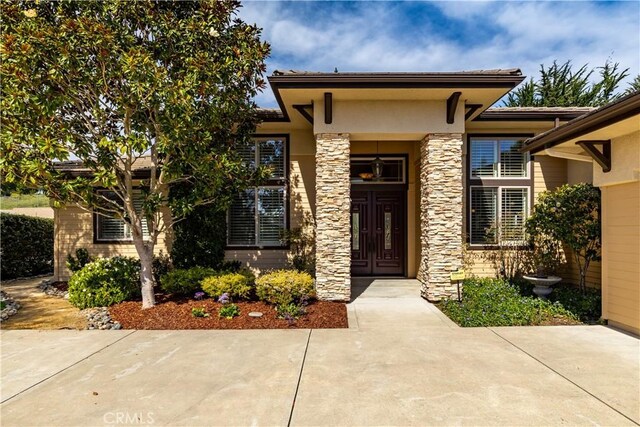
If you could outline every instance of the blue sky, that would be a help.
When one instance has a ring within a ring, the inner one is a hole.
[[[540,63],[549,64],[555,59],[562,62],[570,59],[577,66],[588,63],[593,67],[601,66],[608,59],[630,69],[630,79],[640,72],[640,2],[636,0],[615,2],[559,1],[537,2],[493,1],[403,2],[377,1],[344,2],[316,1],[281,2],[277,1],[244,1],[239,17],[263,28],[263,38],[271,43],[272,53],[267,62],[269,75],[276,69],[288,69],[318,71],[371,71],[451,71],[519,67],[526,76],[537,76]],[[256,99],[261,107],[277,106],[269,88]]]

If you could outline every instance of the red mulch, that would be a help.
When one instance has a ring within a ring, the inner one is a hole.
[[[348,328],[346,305],[338,302],[314,301],[307,306],[307,314],[292,322],[277,318],[274,307],[263,302],[236,302],[241,314],[233,319],[219,318],[218,311],[222,304],[216,302],[212,299],[196,300],[184,298],[180,299],[156,295],[156,307],[142,310],[140,301],[128,301],[108,307],[112,320],[119,322],[124,329],[172,330],[187,329],[247,329],[332,328]],[[196,307],[204,307],[211,317],[204,318],[193,317],[191,309]],[[255,311],[262,312],[263,316],[259,318],[252,318],[247,315]]]
[[[66,292],[68,291],[68,282],[64,281],[58,281],[54,282],[50,285],[52,286],[59,290],[59,291]]]

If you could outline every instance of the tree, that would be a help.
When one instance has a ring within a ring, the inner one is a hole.
[[[625,92],[626,95],[637,92],[640,92],[640,73],[638,76],[637,74],[633,81],[629,83],[627,90]]]
[[[580,275],[579,287],[584,292],[586,288],[585,280],[587,271],[591,261],[599,259],[601,250],[600,203],[600,190],[590,184],[583,183],[572,185],[566,184],[553,191],[541,192],[526,225],[527,234],[535,241],[551,238],[561,242],[572,251],[579,269]]]
[[[600,106],[617,99],[623,95],[616,91],[621,81],[628,76],[628,69],[619,70],[619,64],[607,61],[602,67],[598,67],[600,78],[594,82],[590,81],[595,69],[588,70],[588,64],[584,65],[574,72],[570,60],[560,65],[555,60],[552,65],[548,67],[540,64],[540,80],[531,79],[507,95],[506,107],[545,107]]]
[[[141,261],[141,284],[144,309],[154,305],[152,265],[154,247],[160,234],[199,205],[214,204],[223,209],[230,195],[264,176],[265,171],[252,171],[243,163],[234,149],[238,144],[248,143],[257,123],[256,106],[252,99],[266,85],[262,77],[270,47],[260,40],[261,30],[234,17],[240,5],[236,0],[179,2],[114,0],[102,2],[54,1],[1,2],[3,28],[0,73],[2,79],[0,169],[3,180],[41,188],[58,204],[73,204],[101,215],[120,218],[130,225],[133,242]],[[56,167],[58,161],[78,159],[90,173],[72,176]],[[146,161],[147,175],[139,181],[135,171]],[[171,220],[163,222],[161,212],[167,206],[173,213]],[[178,184],[189,191],[168,191]],[[141,209],[134,206],[135,197],[141,197]],[[96,192],[97,187],[108,189],[110,193]],[[143,222],[147,224],[148,233],[145,238]]]

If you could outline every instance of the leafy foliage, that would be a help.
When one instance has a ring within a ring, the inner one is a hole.
[[[308,273],[291,270],[277,270],[272,272],[264,274],[256,279],[256,293],[259,299],[268,303],[278,306],[285,306],[291,304],[299,304],[307,300],[315,295],[313,278]]]
[[[201,281],[207,277],[215,275],[216,271],[210,268],[198,267],[194,267],[189,269],[176,269],[161,277],[160,282],[161,288],[165,293],[169,293],[187,296],[191,296],[197,291],[201,290]]]
[[[597,67],[600,79],[592,83],[591,79],[595,69],[588,69],[587,63],[574,72],[571,60],[559,65],[555,60],[552,65],[545,68],[544,64],[540,64],[540,80],[529,80],[508,94],[505,106],[510,107],[524,107],[528,106],[541,107],[601,106],[622,96],[617,90],[620,83],[628,74],[629,69],[619,70],[619,63],[606,62],[602,67]]]
[[[24,277],[48,273],[53,270],[54,228],[53,220],[26,216],[0,213],[0,232],[2,240],[0,247],[0,279],[5,280],[20,277]]]
[[[199,206],[186,216],[184,220],[176,224],[174,228],[174,240],[172,244],[171,257],[174,264],[177,268],[187,268],[198,266],[220,269],[224,260],[224,252],[227,234],[226,223],[226,213],[216,206]]]
[[[91,257],[87,249],[83,248],[78,248],[75,252],[75,257],[71,254],[67,254],[66,264],[67,268],[72,272],[76,272],[83,268],[87,264],[95,260]]]
[[[171,259],[169,255],[163,253],[161,250],[157,256],[154,256],[152,267],[153,274],[155,283],[160,285],[160,279],[171,271],[173,270],[173,264]]]
[[[205,307],[196,307],[192,308],[192,314],[194,317],[198,317],[203,318],[210,317],[209,313],[207,312]]]
[[[231,195],[266,176],[269,171],[253,170],[241,161],[236,146],[249,143],[257,122],[256,106],[252,99],[266,85],[262,77],[270,46],[260,40],[260,30],[235,17],[240,4],[237,0],[211,0],[176,2],[115,0],[96,2],[61,1],[0,2],[2,21],[0,79],[3,96],[0,100],[0,174],[3,181],[43,189],[56,203],[75,204],[101,214],[122,219],[131,227],[133,240],[142,264],[143,308],[154,305],[152,268],[153,249],[161,233],[200,204],[215,204],[224,208]],[[56,161],[78,159],[90,174],[68,174],[56,167]],[[138,187],[142,194],[142,209],[138,211],[132,202]],[[116,196],[111,198],[93,190],[97,187],[108,189]],[[170,207],[174,217],[169,220],[162,214],[164,207]],[[168,190],[179,184],[189,190],[175,193]],[[147,174],[141,182],[136,174],[142,165]],[[147,224],[149,239],[143,239],[143,219]]]
[[[635,76],[634,80],[629,84],[629,86],[625,92],[626,95],[638,92],[640,92],[640,74]]]
[[[140,297],[139,276],[140,265],[137,259],[125,257],[114,257],[112,258],[100,258],[87,264],[81,269],[73,274],[69,282],[69,302],[79,309],[94,307],[109,306],[123,301]]]
[[[283,232],[283,241],[290,246],[290,252],[289,257],[291,266],[297,271],[306,272],[310,274],[315,274],[315,254],[314,250],[315,242],[315,229],[312,224],[307,226],[294,228]]]
[[[547,239],[551,238],[561,242],[572,251],[580,271],[580,290],[586,290],[585,278],[590,262],[600,258],[601,242],[600,211],[600,191],[589,184],[581,183],[574,185],[564,185],[555,190],[541,193],[526,224],[527,233],[533,238]]]
[[[240,311],[237,305],[232,303],[228,303],[230,304],[224,304],[219,310],[219,317],[222,318],[231,319],[240,315]]]
[[[563,318],[567,323],[577,323],[576,317],[560,305],[551,303],[541,299],[521,296],[516,287],[511,286],[508,282],[498,279],[481,279],[475,278],[465,280],[463,284],[463,294],[462,301],[452,300],[445,300],[439,304],[440,309],[457,324],[464,327],[493,326],[518,326],[543,324],[555,317]]]
[[[253,290],[252,286],[253,282],[252,278],[246,274],[236,273],[220,273],[213,276],[209,276],[202,280],[201,284],[202,290],[211,297],[216,299],[226,293],[233,299],[245,299],[249,298]]]
[[[597,321],[601,317],[602,311],[602,302],[601,291],[596,289],[587,289],[584,293],[578,289],[568,286],[557,286],[550,295],[549,299],[559,304],[582,321],[589,322]]]

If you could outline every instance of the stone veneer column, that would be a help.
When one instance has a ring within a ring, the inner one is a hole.
[[[436,301],[457,295],[457,286],[450,281],[450,273],[462,267],[463,181],[462,156],[462,134],[429,134],[420,143],[420,219],[421,257],[417,277],[422,282],[421,295],[429,301]]]
[[[350,266],[351,262],[350,209],[350,145],[349,134],[316,134],[316,288],[318,299],[329,300],[349,301],[351,286]]]

